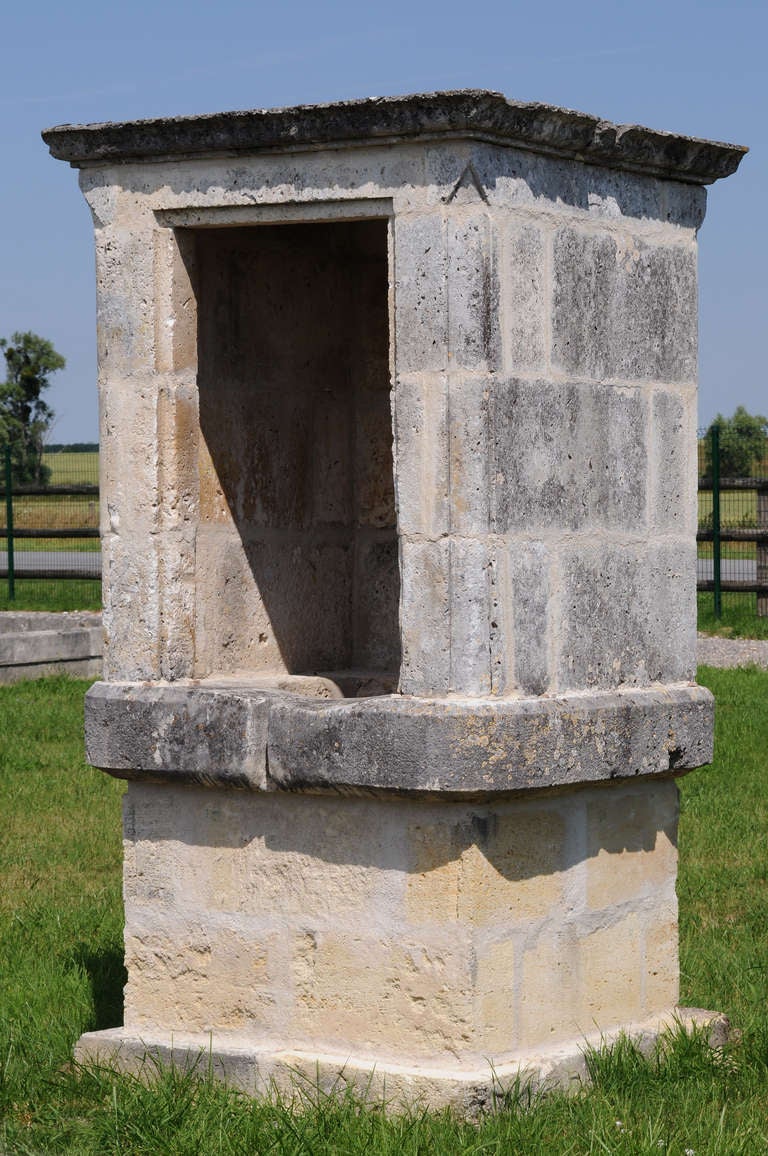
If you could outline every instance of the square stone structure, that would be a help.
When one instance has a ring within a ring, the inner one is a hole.
[[[674,1018],[678,995],[675,777],[711,760],[712,697],[695,684],[697,230],[705,214],[705,184],[734,171],[744,150],[471,91],[277,110],[53,129],[43,134],[54,155],[76,166],[95,221],[101,414],[105,678],[88,693],[86,728],[90,763],[130,782],[125,800],[126,1026],[84,1036],[76,1053],[138,1066],[147,1051],[181,1062],[208,1052],[216,1071],[250,1092],[297,1079],[355,1082],[369,1094],[473,1109],[520,1072],[553,1081],[582,1070],[582,1045],[623,1031],[650,1036]]]

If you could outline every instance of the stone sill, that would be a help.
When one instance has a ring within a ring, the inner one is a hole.
[[[96,683],[86,697],[86,746],[89,763],[119,778],[245,789],[376,794],[394,792],[427,797],[477,798],[635,777],[677,775],[712,761],[713,704],[710,692],[692,683],[515,699],[424,699],[390,694],[358,699],[322,699],[233,679],[164,683]]]
[[[620,1038],[628,1038],[645,1054],[650,1054],[666,1033],[703,1032],[711,1048],[723,1048],[730,1036],[730,1023],[724,1015],[702,1009],[677,1007],[640,1022],[629,1023],[606,1031],[594,1030],[543,1052],[478,1062],[456,1060],[451,1064],[393,1063],[301,1051],[286,1045],[269,1047],[264,1040],[228,1032],[195,1033],[124,1027],[85,1033],[74,1047],[77,1063],[105,1065],[152,1079],[160,1066],[180,1071],[199,1070],[252,1096],[267,1095],[277,1090],[290,1098],[297,1090],[317,1088],[325,1097],[352,1087],[364,1101],[398,1110],[416,1104],[433,1110],[450,1107],[470,1119],[502,1102],[506,1090],[522,1083],[534,1089],[576,1091],[590,1081],[585,1054],[589,1048],[608,1048]]]

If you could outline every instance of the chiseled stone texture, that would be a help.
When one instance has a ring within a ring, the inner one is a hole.
[[[668,1012],[677,1002],[676,865],[677,786],[668,780],[484,804],[216,793],[201,788],[131,784],[125,801],[126,1003],[126,1029],[241,1032],[260,1047],[278,1047],[287,1039],[306,1052],[419,1064],[508,1060],[572,1041],[597,1028],[605,1031]]]

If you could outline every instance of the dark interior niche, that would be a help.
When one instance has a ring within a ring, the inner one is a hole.
[[[190,255],[198,309],[198,371],[200,418],[200,519],[197,554],[198,585],[202,566],[214,567],[198,597],[198,646],[206,651],[198,665],[209,672],[243,669],[287,675],[331,674],[345,694],[382,692],[396,686],[400,660],[398,555],[393,478],[389,354],[387,222],[382,220],[189,230],[182,249]]]

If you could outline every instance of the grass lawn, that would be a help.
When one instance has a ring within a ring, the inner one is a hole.
[[[52,611],[101,610],[101,581],[89,579],[58,580],[54,581],[18,578],[15,581],[15,599],[8,599],[8,584],[6,579],[0,579],[0,611]]]
[[[414,1113],[391,1120],[350,1100],[337,1103],[304,1094],[302,1110],[294,1116],[278,1103],[256,1103],[205,1081],[162,1074],[150,1088],[106,1071],[77,1072],[68,1061],[79,1032],[120,1023],[122,978],[119,813],[122,784],[85,767],[82,744],[82,699],[87,683],[57,679],[0,688],[0,881],[0,1153],[144,1154],[176,1156],[206,1154],[431,1153],[582,1154],[755,1156],[768,1147],[768,672],[702,670],[699,677],[714,690],[718,702],[716,764],[681,780],[680,879],[683,1003],[727,1011],[743,1035],[724,1055],[711,1052],[697,1040],[677,1039],[664,1058],[644,1062],[629,1046],[593,1060],[594,1086],[571,1097],[554,1096],[530,1102],[522,1093],[473,1126],[446,1116]]]
[[[720,620],[714,617],[713,593],[698,592],[697,596],[698,612],[698,629],[706,633],[736,638],[768,639],[768,617],[758,617],[756,611],[756,594],[722,592],[722,614]]]

